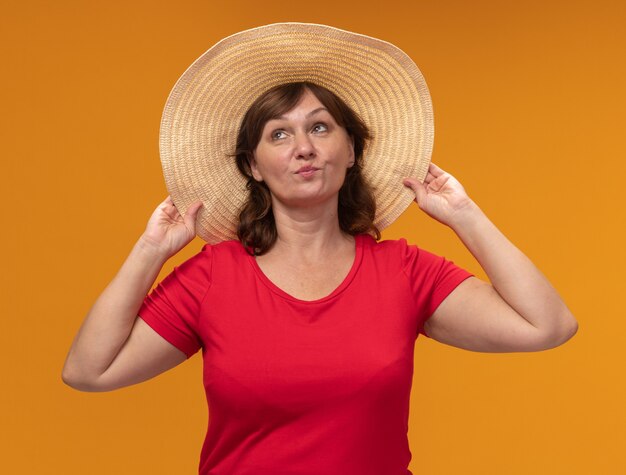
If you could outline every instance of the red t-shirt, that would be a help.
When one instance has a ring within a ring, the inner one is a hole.
[[[237,240],[204,246],[201,252],[179,266],[147,296],[138,314],[159,334],[189,357],[202,348],[204,363],[203,378],[209,410],[208,430],[201,453],[199,471],[200,475],[407,475],[411,456],[407,436],[414,343],[425,322],[443,300],[469,273],[440,257],[406,244],[406,240],[377,242],[368,235],[356,236],[356,257],[347,277],[329,296],[313,301],[302,301],[287,294],[271,282]]]

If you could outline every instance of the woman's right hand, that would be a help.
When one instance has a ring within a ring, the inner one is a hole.
[[[184,217],[182,217],[169,195],[155,210],[149,220],[141,240],[167,259],[175,254],[188,244],[196,236],[196,220],[198,212],[202,205],[202,201],[197,201],[191,204],[187,210]]]

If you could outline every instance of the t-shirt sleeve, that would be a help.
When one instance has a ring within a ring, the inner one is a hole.
[[[428,337],[424,330],[424,323],[435,311],[444,299],[463,281],[473,274],[457,266],[453,262],[412,245],[408,245],[403,239],[404,251],[404,269],[406,273],[416,302],[419,310],[419,333]]]
[[[200,252],[177,267],[154,288],[145,298],[138,312],[138,316],[167,341],[185,353],[188,359],[202,347],[199,329],[199,318],[202,302],[210,286],[211,280],[211,249],[210,245],[205,245]]]

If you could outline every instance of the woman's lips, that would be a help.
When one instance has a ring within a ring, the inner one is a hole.
[[[301,168],[295,173],[303,177],[308,177],[312,176],[315,172],[319,170],[319,169],[314,167],[308,166],[306,166]]]

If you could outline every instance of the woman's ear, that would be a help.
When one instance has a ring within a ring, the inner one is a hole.
[[[350,168],[354,165],[355,161],[354,142],[354,137],[350,136],[349,137],[349,155],[348,168]]]
[[[248,155],[248,160],[252,176],[257,182],[262,182],[263,180],[262,176],[259,171],[258,168],[256,160],[253,153],[252,153]]]

